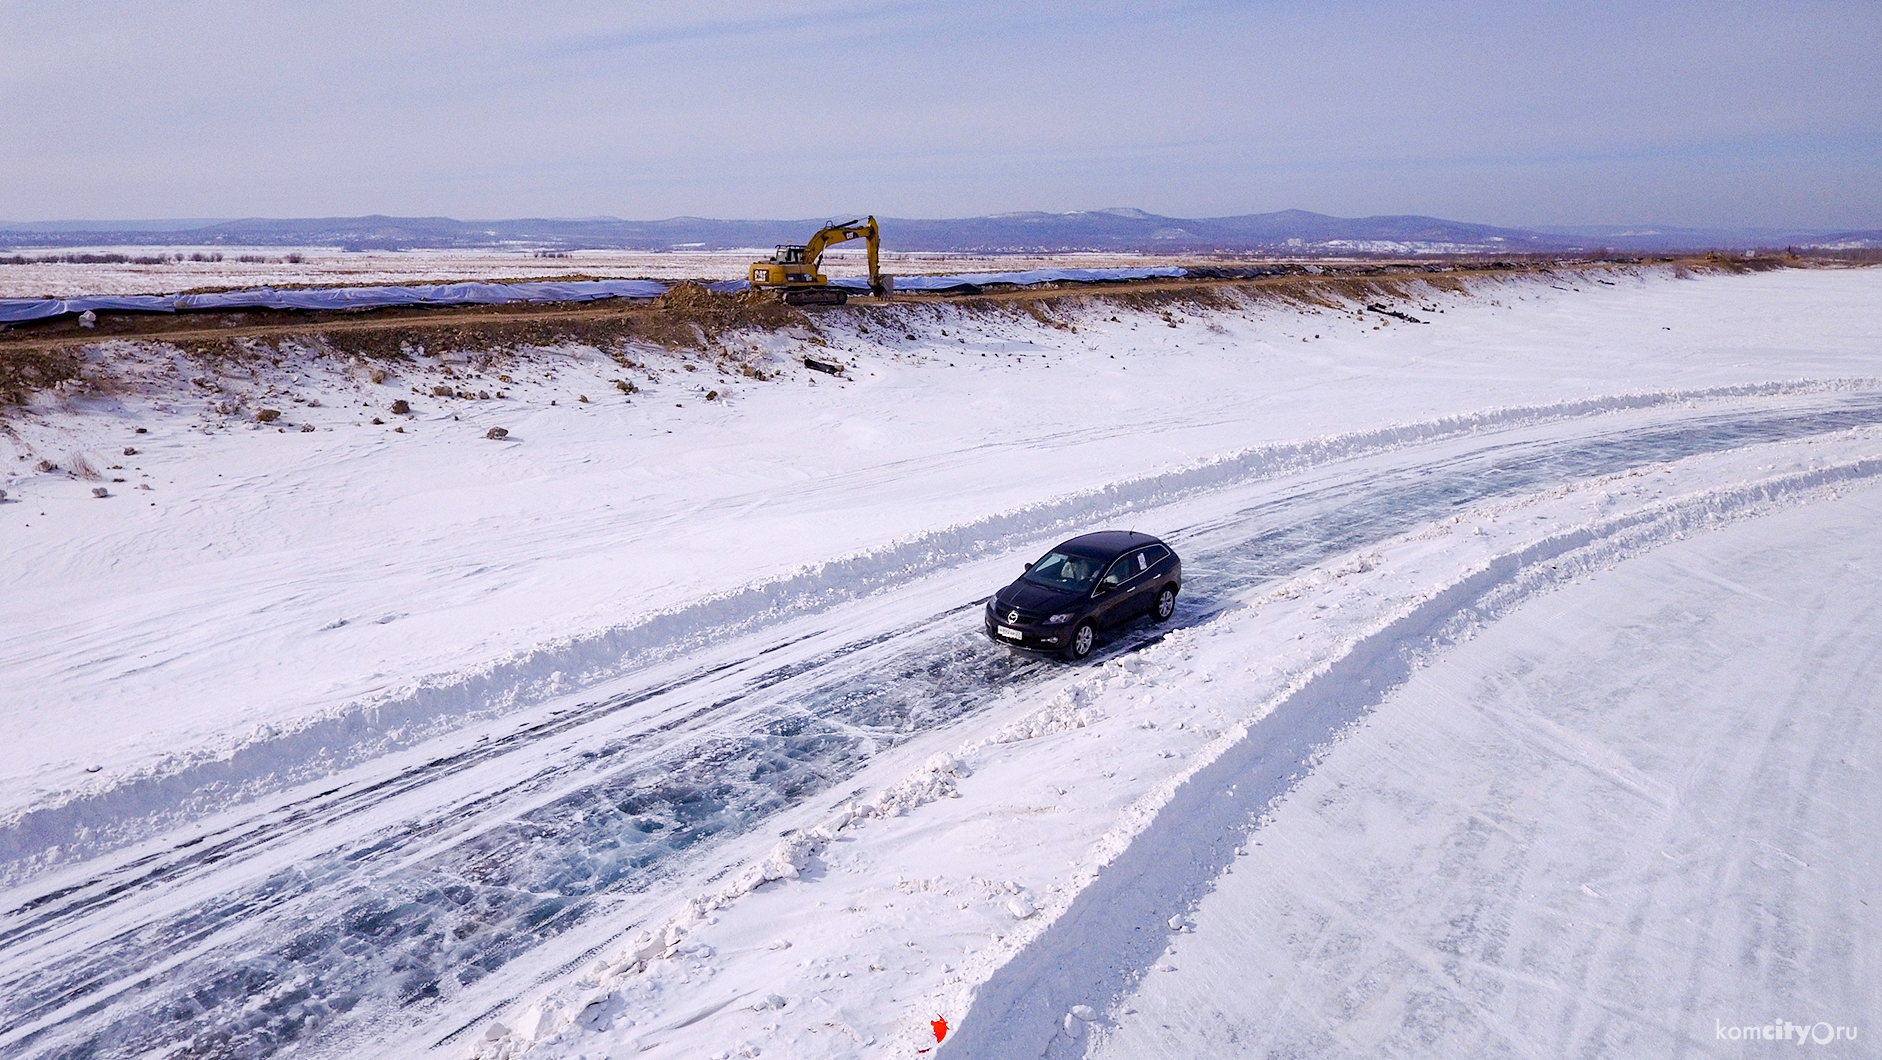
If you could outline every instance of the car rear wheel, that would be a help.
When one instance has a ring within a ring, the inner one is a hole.
[[[1079,624],[1072,633],[1065,651],[1066,658],[1075,661],[1082,660],[1090,654],[1095,642],[1095,628],[1091,622],[1087,621]]]
[[[1176,597],[1176,590],[1174,586],[1165,586],[1159,593],[1152,610],[1152,621],[1162,622],[1167,620],[1173,615]]]

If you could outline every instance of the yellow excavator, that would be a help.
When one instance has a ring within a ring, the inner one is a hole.
[[[887,293],[887,284],[879,269],[880,237],[876,219],[871,216],[866,219],[828,225],[818,231],[803,245],[779,245],[768,259],[753,263],[748,270],[748,281],[753,289],[776,289],[783,301],[792,305],[842,305],[848,296],[844,288],[830,286],[827,277],[819,271],[822,255],[829,246],[858,239],[866,240],[870,292],[879,297]]]

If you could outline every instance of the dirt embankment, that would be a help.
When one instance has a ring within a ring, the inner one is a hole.
[[[1637,267],[1635,262],[1456,261],[1385,264],[1282,266],[1278,275],[1241,276],[1228,269],[1213,277],[983,290],[969,296],[899,293],[887,299],[855,298],[845,307],[798,309],[765,294],[715,295],[694,284],[680,284],[663,298],[645,302],[442,307],[400,307],[351,312],[253,310],[170,314],[103,313],[89,327],[72,315],[0,329],[0,404],[19,404],[41,390],[75,386],[111,389],[110,339],[164,344],[201,363],[278,356],[284,345],[347,359],[393,360],[448,350],[492,353],[572,344],[587,346],[624,360],[635,347],[712,351],[726,335],[799,329],[815,336],[830,313],[848,315],[861,327],[905,327],[909,308],[944,303],[966,312],[1024,313],[1049,326],[1063,326],[1065,303],[1110,305],[1141,312],[1226,308],[1235,300],[1273,301],[1305,307],[1343,307],[1382,300],[1406,300],[1411,285],[1464,293],[1486,278],[1572,278]],[[1703,272],[1746,272],[1791,266],[1778,259],[1736,259],[1711,256],[1654,263],[1679,275]]]

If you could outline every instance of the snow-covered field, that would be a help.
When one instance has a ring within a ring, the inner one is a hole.
[[[281,248],[102,246],[81,248],[17,248],[4,256],[29,259],[19,264],[0,260],[0,298],[68,298],[89,295],[171,294],[190,290],[289,285],[337,286],[436,283],[469,279],[589,277],[709,280],[743,279],[751,262],[772,252],[769,247],[758,250],[645,252],[641,251],[577,250],[542,258],[533,250],[497,251],[481,250],[342,251],[331,247]],[[1119,253],[1056,254],[1048,256],[914,253],[887,251],[880,256],[883,270],[895,275],[936,275],[1052,268],[1138,267],[1174,263],[1171,258]],[[864,251],[840,246],[826,253],[830,275],[863,276],[867,271]],[[64,262],[44,259],[88,255],[170,259],[161,264]]]
[[[821,332],[744,336],[714,353],[538,351],[517,358],[417,357],[374,382],[374,365],[297,357],[213,373],[157,347],[110,348],[146,382],[111,395],[51,395],[7,416],[0,712],[0,1050],[23,1056],[193,1055],[914,1056],[952,1028],[934,1055],[1745,1055],[1745,1026],[1876,1027],[1876,656],[1882,457],[1882,271],[1849,269],[1676,279],[1653,271],[1483,282],[1467,295],[1426,290],[1397,305],[1424,325],[1332,306],[1135,310],[1096,300],[1046,321],[926,305],[864,332],[851,314],[820,315]],[[1127,629],[1082,668],[1010,655],[979,633],[979,601],[1054,540],[1107,525],[1158,532],[1184,555],[1186,590],[1170,626]],[[797,366],[805,351],[851,365],[841,381]],[[1823,1055],[1865,1055],[1845,1036]]]

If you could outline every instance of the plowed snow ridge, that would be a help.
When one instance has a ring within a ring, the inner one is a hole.
[[[948,989],[903,1012],[945,1012],[958,1031],[946,1051],[1007,1056],[1014,1040],[1078,1052],[1076,1041],[1055,1036],[1066,1008],[1118,997],[1169,939],[1156,925],[1204,890],[1224,864],[1232,839],[1259,825],[1259,812],[1284,796],[1320,755],[1423,661],[1537,594],[1685,536],[1835,495],[1849,484],[1867,484],[1882,471],[1882,460],[1864,456],[1747,483],[1713,486],[1531,540],[1479,563],[1465,563],[1457,575],[1380,614],[1348,640],[1306,650],[1317,662],[1295,675],[1241,725],[1117,816],[1121,823],[1075,858],[1073,875],[1036,898],[1043,917],[1016,924],[971,958]],[[476,1047],[574,1049],[599,1043],[571,1020],[659,987],[638,985],[637,973],[657,958],[697,965],[676,940],[695,938],[729,946],[713,913],[743,919],[741,899],[757,882],[794,877],[855,827],[979,785],[1013,782],[976,776],[993,746],[1063,734],[1104,722],[1107,707],[1133,713],[1112,687],[1136,669],[1099,672],[1074,679],[1052,702],[864,797],[859,796],[767,852],[718,877],[728,884],[695,894],[666,919],[648,918],[640,942],[607,957],[577,983],[553,992],[528,1009],[522,1032],[508,1027]],[[1209,676],[1187,660],[1210,619],[1205,616],[1138,656],[1150,685],[1172,691]],[[1571,510],[1608,497],[1604,483],[1635,483],[1637,470],[1469,511],[1466,518]],[[1799,446],[1791,442],[1682,461],[1664,472],[1682,482],[1732,476]],[[798,915],[862,898],[825,871],[796,898],[766,897],[763,924]],[[1802,444],[1832,452],[1875,451],[1876,432],[1868,428]],[[634,1032],[639,1049],[705,1040],[688,1036],[684,1022]],[[777,978],[750,980],[733,960],[719,989],[798,989]],[[1377,609],[1365,584],[1348,584],[1332,601]],[[1328,565],[1335,579],[1371,569],[1370,553]],[[1046,845],[1046,862],[1084,845],[1062,840]],[[896,864],[910,860],[866,835],[860,838]],[[1285,585],[1264,601],[1295,600],[1301,592]],[[1447,546],[1452,562],[1468,536]],[[1226,610],[1216,620],[1245,628]],[[1388,552],[1408,547],[1403,539],[1387,543]],[[1167,720],[1167,711],[1134,714]]]
[[[1167,935],[1139,929],[1169,918],[1169,911],[1191,908],[1258,829],[1264,815],[1288,794],[1326,749],[1408,679],[1419,664],[1535,595],[1671,541],[1775,510],[1821,500],[1828,489],[1882,476],[1882,459],[1863,459],[1807,472],[1711,490],[1568,531],[1502,555],[1383,622],[1301,679],[1212,757],[1199,762],[1158,798],[1139,803],[1128,824],[1103,842],[1111,850],[1067,907],[980,987],[945,1056],[996,1058],[1013,1056],[1015,1043],[1039,1043],[1040,1055],[1083,1055],[1083,1045],[1060,1034],[1063,1014],[1076,1004],[1126,995],[1168,945]]]

